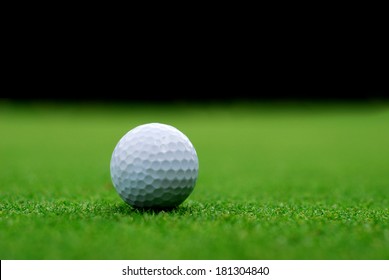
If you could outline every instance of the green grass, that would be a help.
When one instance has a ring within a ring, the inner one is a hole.
[[[326,104],[318,105],[302,104],[187,104],[159,105],[137,104],[133,105],[73,104],[15,104],[0,100],[0,259],[389,259],[389,108],[388,104]],[[109,171],[109,163],[112,151],[119,139],[134,126],[149,122],[162,122],[176,126],[190,138],[198,153],[200,165],[199,177],[194,193],[176,210],[156,212],[135,210],[123,203],[112,186]]]

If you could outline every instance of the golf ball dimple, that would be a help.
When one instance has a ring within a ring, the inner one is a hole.
[[[196,183],[198,172],[198,158],[195,150],[189,139],[181,132],[177,129],[169,125],[157,123],[152,123],[139,126],[131,130],[120,139],[113,152],[110,165],[111,176],[114,187],[122,199],[129,204],[135,207],[146,207],[155,208],[174,207],[182,203],[192,192]]]

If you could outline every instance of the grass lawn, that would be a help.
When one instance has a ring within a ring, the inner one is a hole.
[[[389,104],[257,104],[233,103],[152,105],[146,104],[15,104],[0,99],[0,259],[389,259]],[[192,195],[176,210],[159,212],[134,210],[122,201],[112,186],[109,171],[110,157],[117,142],[131,128],[147,122],[159,122],[173,125],[186,134],[197,150],[200,165],[198,182]]]

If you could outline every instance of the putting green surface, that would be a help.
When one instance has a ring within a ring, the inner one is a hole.
[[[389,259],[389,108],[388,104],[204,104],[149,105],[145,104],[109,105],[97,104],[18,104],[0,101],[0,259]],[[198,182],[192,195],[176,210],[159,212],[134,210],[120,199],[112,185],[109,172],[110,157],[117,142],[127,131],[140,124],[158,121],[175,126],[187,135],[197,150],[200,165]]]

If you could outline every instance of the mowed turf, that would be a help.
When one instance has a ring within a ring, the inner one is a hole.
[[[86,104],[15,104],[0,100],[0,259],[389,259],[389,104],[249,104],[239,103],[215,104],[126,104],[122,105]],[[200,165],[198,182],[192,195],[176,210],[159,212],[134,210],[120,199],[112,185],[109,172],[110,157],[117,142],[131,128],[147,122],[159,122],[174,125],[189,137],[197,150]]]

